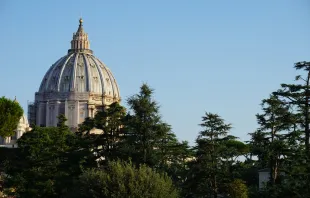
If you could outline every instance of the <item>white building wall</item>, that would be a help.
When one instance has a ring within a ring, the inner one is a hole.
[[[270,172],[259,172],[259,187],[260,189],[264,187],[266,185],[270,178]]]

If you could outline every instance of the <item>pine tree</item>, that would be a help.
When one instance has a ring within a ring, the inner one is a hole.
[[[302,190],[306,196],[310,194],[310,193],[307,189],[310,184],[310,167],[309,163],[310,159],[310,147],[309,143],[310,133],[310,88],[310,62],[303,61],[305,62],[299,62],[295,64],[295,69],[304,71],[304,73],[295,77],[296,83],[292,84],[281,84],[281,89],[280,89],[272,94],[278,96],[281,101],[289,106],[294,116],[294,122],[292,125],[291,132],[287,135],[286,139],[289,144],[290,142],[290,152],[287,154],[289,155],[285,161],[287,173],[286,174],[286,181],[291,181],[286,183],[287,184],[294,180],[294,185],[289,187],[291,192],[296,192]]]
[[[295,77],[296,83],[294,84],[281,84],[281,89],[273,93],[276,95],[285,103],[286,103],[292,106],[290,108],[295,110],[299,118],[300,126],[301,126],[300,130],[302,130],[304,134],[304,139],[305,151],[308,161],[310,158],[310,147],[309,143],[310,133],[310,116],[309,112],[310,108],[310,62],[304,62],[299,62],[295,64],[295,70],[301,70],[305,71],[305,75],[299,75]]]
[[[153,98],[153,91],[147,84],[143,84],[140,88],[140,92],[128,98],[127,102],[131,112],[126,116],[125,129],[126,149],[127,155],[132,157],[132,161],[138,164],[144,163],[152,167],[159,167],[159,164],[163,162],[163,157],[161,151],[162,143],[166,141],[169,135],[171,128],[167,123],[163,122],[159,113],[159,107],[157,103]]]
[[[258,130],[263,134],[267,144],[264,153],[266,155],[268,166],[270,169],[270,182],[273,186],[275,184],[279,174],[280,163],[281,159],[287,152],[288,146],[285,140],[286,136],[290,129],[292,125],[292,116],[289,110],[289,106],[281,101],[277,96],[271,95],[270,98],[263,100],[262,104],[261,104],[263,112],[262,114],[258,114],[256,115],[258,123],[260,126]]]
[[[226,146],[225,143],[228,133],[231,128],[231,124],[226,124],[222,118],[219,115],[206,112],[202,119],[202,123],[199,125],[204,129],[200,132],[196,141],[197,145],[195,149],[196,149],[196,159],[193,163],[190,174],[187,186],[188,190],[193,192],[197,197],[204,196],[217,198],[219,193],[223,187],[223,183],[227,176],[227,167],[225,167],[222,160],[225,155]]]
[[[108,106],[102,111],[96,114],[94,119],[95,123],[95,128],[103,130],[102,134],[98,135],[98,136],[95,142],[97,148],[98,147],[97,151],[99,155],[103,158],[105,162],[109,160],[116,159],[118,158],[120,154],[119,147],[123,137],[122,131],[123,123],[124,116],[126,115],[126,111],[124,107],[119,104],[120,103],[115,102]]]
[[[79,134],[88,144],[89,149],[93,150],[97,157],[98,161],[102,162],[106,164],[109,160],[116,159],[121,157],[120,145],[122,144],[123,134],[122,130],[124,117],[126,114],[126,109],[118,103],[116,102],[110,105],[105,107],[102,111],[98,112],[97,113],[94,118],[88,118],[80,125],[79,130]],[[98,131],[102,130],[99,134],[91,133],[94,128]]]

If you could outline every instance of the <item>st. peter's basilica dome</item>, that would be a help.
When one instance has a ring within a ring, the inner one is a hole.
[[[115,79],[107,66],[93,55],[88,38],[88,34],[83,30],[83,20],[80,19],[77,32],[73,34],[73,38],[71,42],[71,49],[69,49],[67,54],[55,62],[48,70],[44,76],[38,91],[35,95],[35,102],[29,105],[28,112],[29,122],[41,126],[56,126],[58,121],[57,116],[64,113],[68,120],[68,126],[76,129],[81,122],[83,122],[86,117],[93,117],[95,113],[111,103],[120,101],[120,95],[118,86]]]

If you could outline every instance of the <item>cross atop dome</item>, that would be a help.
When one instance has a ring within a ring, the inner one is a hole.
[[[83,52],[92,54],[92,50],[90,50],[90,43],[88,39],[88,34],[84,32],[83,25],[83,20],[81,17],[79,20],[79,25],[78,29],[76,33],[73,33],[73,38],[71,42],[71,49],[68,50],[68,53],[77,52]]]

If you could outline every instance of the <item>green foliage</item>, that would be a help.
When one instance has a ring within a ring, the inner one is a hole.
[[[120,103],[115,102],[105,108],[101,111],[96,114],[94,118],[88,118],[80,125],[79,132],[84,139],[88,141],[88,144],[92,145],[91,149],[95,152],[98,159],[105,159],[102,161],[101,162],[105,163],[110,160],[116,159],[121,157],[122,153],[120,147],[124,137],[122,132],[123,122],[126,112],[125,108],[119,104]],[[103,130],[101,134],[90,134],[90,131],[94,128],[99,130]]]
[[[58,133],[58,128],[42,128],[36,127],[32,131],[25,134],[18,140],[19,152],[15,159],[6,165],[6,173],[10,176],[7,177],[8,187],[16,187],[16,195],[23,197],[41,197],[48,196],[46,197],[56,196],[53,186],[54,181],[53,179],[57,171],[56,167],[59,163],[59,159],[56,158],[58,152],[65,150],[68,146],[63,142],[65,137]]]
[[[196,160],[193,162],[191,170],[189,174],[189,178],[187,182],[187,189],[192,192],[195,196],[202,197],[202,196],[217,197],[219,193],[224,191],[224,184],[227,182],[229,170],[228,164],[223,161],[223,157],[226,157],[226,142],[228,137],[228,133],[231,128],[231,124],[226,124],[222,118],[219,115],[206,112],[202,119],[202,123],[199,125],[204,129],[200,132],[196,142],[197,142],[196,151]]]
[[[296,70],[303,70],[305,74],[296,76],[296,83],[292,84],[281,84],[281,89],[275,92],[267,99],[263,100],[262,105],[263,112],[257,115],[257,120],[260,126],[257,131],[251,134],[250,149],[251,147],[251,157],[255,155],[258,159],[253,161],[253,166],[259,169],[268,167],[270,170],[270,180],[267,184],[266,188],[256,193],[251,193],[255,191],[255,187],[252,185],[249,195],[253,197],[310,197],[309,187],[310,183],[310,165],[309,167],[310,151],[309,141],[310,131],[309,127],[310,121],[310,69],[310,62],[300,62],[295,65]]]
[[[132,96],[128,98],[127,102],[129,106],[132,113],[126,116],[125,125],[125,139],[124,152],[127,156],[131,156],[133,161],[138,164],[145,163],[152,167],[160,166],[163,162],[164,157],[162,150],[157,148],[163,148],[163,146],[168,144],[169,137],[171,129],[170,125],[169,125],[161,120],[161,116],[159,114],[159,107],[156,101],[152,97],[153,91],[147,84],[143,84],[140,89],[140,93]]]
[[[34,127],[32,131],[23,135],[18,141],[19,148],[10,150],[0,149],[0,159],[4,162],[6,175],[5,186],[11,193],[7,193],[19,197],[152,197],[223,197],[254,198],[259,197],[274,198],[278,197],[291,198],[310,197],[310,148],[309,143],[310,127],[310,62],[296,64],[296,69],[306,71],[305,78],[301,75],[296,77],[297,84],[281,84],[282,88],[262,101],[262,112],[256,115],[259,126],[255,132],[250,134],[252,139],[246,144],[240,141],[236,137],[229,135],[231,124],[227,124],[219,115],[205,112],[200,125],[202,129],[198,136],[194,147],[189,146],[187,141],[179,142],[170,125],[162,120],[158,104],[153,97],[153,91],[148,85],[144,84],[140,87],[140,92],[128,98],[129,113],[118,102],[104,108],[92,118],[86,118],[76,134],[71,133],[66,125],[66,118],[62,114],[58,118],[58,127],[50,127],[46,128]],[[258,169],[269,168],[271,172],[269,181],[264,189],[258,189]],[[103,133],[97,134],[90,133],[94,128],[101,129]],[[239,161],[243,156],[245,160]],[[180,189],[180,194],[176,189]]]
[[[0,136],[2,137],[6,137],[14,135],[14,130],[16,130],[18,123],[23,114],[23,110],[19,104],[15,101],[13,101],[4,97],[1,97],[0,100]]]
[[[261,104],[263,112],[262,114],[258,114],[256,115],[258,123],[260,126],[256,133],[252,133],[252,142],[253,148],[256,148],[259,153],[259,158],[261,163],[259,168],[269,167],[271,171],[270,176],[270,184],[274,185],[278,179],[280,170],[281,168],[283,171],[283,163],[280,157],[287,157],[289,150],[289,145],[287,141],[285,141],[285,135],[290,134],[289,130],[294,122],[294,116],[290,111],[290,107],[276,96],[271,94],[270,98],[263,100],[262,104]]]
[[[228,193],[230,198],[248,198],[248,190],[246,185],[245,182],[239,179],[235,179],[235,180],[231,182],[228,186]]]
[[[83,152],[84,151],[77,147],[78,141],[77,137],[63,125],[59,122],[59,127],[45,127],[47,128],[36,127],[31,131],[24,134],[18,141],[18,148],[14,158],[7,162],[5,171],[8,176],[6,182],[8,188],[15,188],[15,192],[13,194],[19,197],[59,197],[67,191],[70,187],[70,183],[75,176],[82,172],[81,167],[84,163],[86,155],[77,157],[79,158],[74,160],[75,151]],[[70,182],[67,181],[69,176]]]
[[[183,190],[183,184],[186,179],[187,173],[189,169],[188,164],[188,160],[192,159],[194,155],[193,151],[192,151],[190,146],[189,146],[187,141],[180,142],[177,140],[175,135],[171,133],[168,136],[169,139],[166,140],[161,144],[158,146],[160,154],[158,155],[161,160],[161,162],[157,168],[158,171],[166,172],[172,179],[175,185],[179,188]]]
[[[273,93],[273,94],[278,96],[282,101],[290,105],[290,108],[294,110],[294,114],[296,115],[296,120],[299,125],[295,125],[303,134],[303,142],[305,146],[305,151],[307,155],[307,160],[310,159],[310,146],[309,142],[310,138],[310,94],[309,96],[310,90],[310,62],[304,62],[299,62],[295,64],[295,70],[301,70],[305,72],[305,74],[296,76],[295,78],[296,82],[295,84],[281,84],[281,89]]]
[[[159,198],[166,197],[173,198],[178,197],[178,192],[173,185],[172,181],[166,174],[156,173],[150,168],[145,165],[142,165],[137,168],[136,169],[132,163],[123,162],[119,161],[111,161],[105,170],[95,169],[91,169],[86,171],[80,176],[78,181],[75,185],[75,189],[71,195],[72,197],[81,198],[111,198],[109,197],[118,198],[128,197],[137,198]]]
[[[234,160],[235,162],[238,157],[245,155],[249,153],[249,145],[246,144],[242,142],[235,139],[228,139],[222,143],[226,144],[225,145],[226,149],[226,155],[228,156],[222,156],[229,160],[233,162]]]

